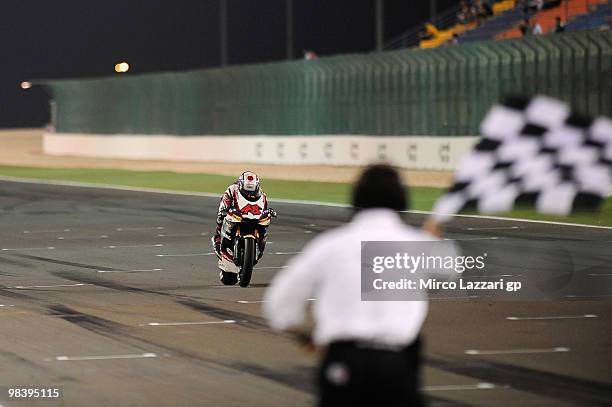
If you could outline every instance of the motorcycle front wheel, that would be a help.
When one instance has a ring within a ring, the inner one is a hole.
[[[221,271],[220,278],[221,282],[225,285],[235,285],[238,281],[238,275],[235,273]]]
[[[255,240],[251,238],[245,238],[244,242],[243,263],[239,274],[239,285],[242,287],[247,287],[250,283],[254,264],[255,260]]]

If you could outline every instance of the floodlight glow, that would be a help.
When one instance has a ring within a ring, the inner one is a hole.
[[[128,71],[130,67],[128,63],[126,62],[120,62],[115,65],[115,71],[118,73],[124,73]]]
[[[22,81],[20,85],[22,89],[28,89],[32,87],[32,86],[31,82],[27,81]]]

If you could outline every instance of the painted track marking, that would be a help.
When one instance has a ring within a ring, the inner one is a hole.
[[[227,324],[233,324],[237,322],[234,320],[224,320],[220,321],[216,321],[182,322],[166,322],[168,323],[152,322],[139,325],[141,326],[173,326],[204,325]]]
[[[62,230],[39,230],[35,231],[25,230],[22,232],[25,234],[47,233],[55,233],[70,232],[73,230],[69,229],[64,229]]]
[[[123,231],[129,231],[148,230],[162,230],[166,228],[159,226],[157,227],[138,227],[116,228],[115,230],[120,232]]]
[[[256,270],[265,269],[283,269],[287,267],[285,266],[265,266],[263,267],[255,267]]]
[[[181,254],[157,254],[154,256],[159,257],[181,257],[200,256],[208,256],[215,255],[215,253],[213,252],[210,252],[206,253],[201,253]]]
[[[568,352],[571,350],[567,347],[555,347],[553,348],[529,349],[517,349],[495,350],[475,350],[473,349],[467,350],[466,349],[464,353],[468,355],[490,355],[513,354],[524,354],[545,353]]]
[[[206,232],[201,232],[203,233],[193,234],[157,234],[157,237],[188,237],[205,236],[209,234]]]
[[[599,295],[567,295],[564,297],[569,298],[597,298],[608,297],[612,297],[612,294],[603,294]]]
[[[29,248],[3,248],[0,250],[5,251],[17,251],[36,250],[52,250],[56,249],[55,247],[51,246],[47,247]]]
[[[76,236],[72,235],[74,236],[60,236],[56,239],[61,240],[73,240],[98,239],[106,239],[110,237],[108,235],[94,236]]]
[[[291,255],[303,253],[301,252],[275,252],[272,254],[279,255]]]
[[[163,271],[165,269],[158,268],[154,268],[156,269],[146,269],[126,270],[95,270],[99,273],[124,273],[143,272]]]
[[[583,315],[576,315],[554,316],[545,316],[523,317],[513,317],[515,316],[506,317],[507,320],[517,321],[518,320],[548,320],[571,319],[593,318],[597,318],[598,316],[594,314],[585,314]]]
[[[454,297],[431,297],[427,299],[431,301],[436,300],[457,300],[468,299],[481,298],[478,296],[458,296]]]
[[[77,287],[90,285],[92,284],[81,283],[75,283],[77,284],[72,284],[50,285],[43,285],[23,286],[19,285],[19,286],[5,287],[3,288],[10,289],[27,289],[46,288],[50,288],[71,287]]]
[[[472,390],[486,390],[499,387],[491,383],[485,382],[480,383],[467,385],[447,385],[429,386],[425,386],[420,389],[423,391],[449,391]]]
[[[117,355],[95,356],[57,356],[49,360],[62,361],[80,361],[101,360],[124,359],[155,358],[159,356],[155,353],[143,353],[139,354],[131,354]]]
[[[120,248],[137,248],[156,247],[162,247],[165,245],[161,244],[155,244],[153,245],[120,245],[116,246],[114,245],[106,246],[105,248],[113,249]]]
[[[238,300],[237,303],[244,304],[249,304],[264,303],[268,301],[263,300]],[[307,301],[316,301],[316,299],[314,298],[308,298]]]
[[[449,241],[467,241],[486,240],[498,240],[501,238],[499,237],[477,237],[475,238],[467,237],[465,238],[445,238],[442,240]]]
[[[510,226],[506,227],[471,227],[465,228],[465,230],[472,231],[491,230],[512,230],[519,229],[522,227],[518,226]]]

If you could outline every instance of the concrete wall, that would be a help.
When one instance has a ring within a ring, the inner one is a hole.
[[[225,162],[275,164],[330,165],[344,166],[349,165],[364,165],[377,161],[385,161],[402,168],[421,170],[454,170],[462,156],[468,152],[476,141],[477,137],[367,136],[348,135],[320,136],[193,136],[109,135],[48,133],[44,135],[43,147],[46,154],[59,155],[150,160]]]

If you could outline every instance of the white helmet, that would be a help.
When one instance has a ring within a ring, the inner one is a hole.
[[[250,200],[255,200],[259,199],[260,195],[260,183],[259,178],[256,173],[249,171],[245,171],[238,179],[238,185],[240,193],[246,198]]]

